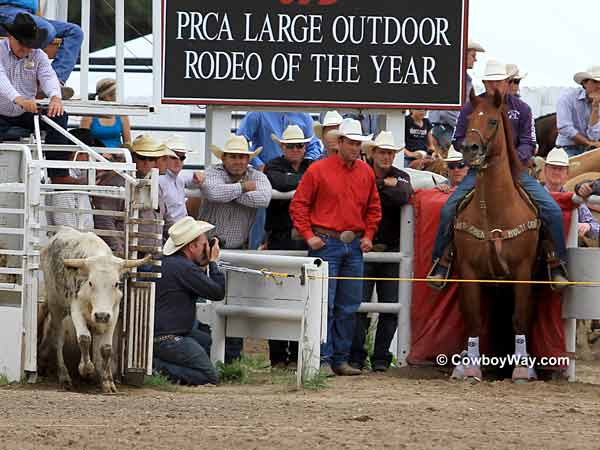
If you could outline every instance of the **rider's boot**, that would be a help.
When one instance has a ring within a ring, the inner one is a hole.
[[[552,281],[551,288],[556,291],[560,291],[567,285],[562,283],[569,282],[566,264],[558,259],[554,251],[548,253],[547,261],[549,278]]]
[[[453,253],[451,249],[447,248],[444,252],[442,257],[435,260],[431,269],[427,276],[427,285],[431,288],[437,290],[443,290],[448,282],[446,281],[449,277],[452,263]]]

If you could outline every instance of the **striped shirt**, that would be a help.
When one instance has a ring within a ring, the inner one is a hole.
[[[250,229],[254,222],[258,208],[264,208],[268,206],[271,199],[272,189],[267,177],[261,172],[249,166],[241,181],[256,181],[256,190],[244,193],[240,182],[233,182],[221,163],[207,169],[205,173],[205,180],[201,188],[205,200],[200,216],[201,220],[207,221],[215,226],[214,233],[225,241],[224,249],[240,249],[246,246]]]
[[[56,96],[61,98],[60,83],[51,65],[47,55],[40,49],[33,49],[27,57],[19,58],[11,51],[8,38],[0,43],[0,115],[11,117],[21,116],[25,111],[13,101],[20,96],[30,99],[35,99],[38,88],[38,82],[43,92],[50,98]]]

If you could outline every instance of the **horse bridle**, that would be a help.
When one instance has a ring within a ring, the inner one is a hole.
[[[486,140],[480,130],[473,128],[468,130],[466,134],[473,133],[477,135],[481,143],[484,155],[484,156],[476,161],[470,163],[471,167],[482,169],[489,167],[489,164],[487,164],[488,150],[491,143],[495,138],[498,131],[501,118],[497,118],[494,130],[490,137]]]

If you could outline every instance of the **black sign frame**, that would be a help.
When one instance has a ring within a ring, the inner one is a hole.
[[[459,83],[454,83],[453,89],[458,88],[458,93],[454,92],[454,98],[459,101],[433,101],[423,102],[407,101],[362,101],[339,99],[310,100],[294,98],[266,98],[270,96],[256,96],[261,98],[244,98],[224,96],[213,97],[205,95],[189,97],[178,95],[171,95],[172,88],[166,74],[167,70],[166,60],[167,24],[168,3],[183,1],[187,3],[193,3],[188,0],[162,0],[162,46],[161,103],[167,104],[212,105],[258,107],[328,108],[357,109],[424,109],[431,110],[438,109],[457,110],[462,108],[465,99],[466,83],[466,58],[468,42],[468,24],[469,0],[453,0],[461,4],[461,9],[460,40],[461,44],[457,75]],[[208,10],[212,7],[205,7],[207,3],[219,4],[224,1],[201,0],[189,9],[196,9],[200,8]],[[269,0],[275,3],[279,2],[291,8],[299,8],[294,4],[294,0]],[[307,13],[320,13],[326,15],[328,6],[321,6],[319,10],[310,9]],[[304,8],[310,7],[311,1],[296,0],[296,2],[305,4]],[[395,0],[395,3],[409,3],[402,0]],[[318,0],[314,0],[313,9],[317,7]],[[370,3],[378,3],[378,0],[370,0]],[[247,5],[244,10],[252,10]],[[341,3],[349,0],[336,0]],[[203,84],[206,80],[199,80]],[[267,0],[261,0],[261,4]],[[264,10],[259,12],[264,14]]]

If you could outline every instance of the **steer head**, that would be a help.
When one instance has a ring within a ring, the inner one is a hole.
[[[115,308],[119,303],[123,293],[119,289],[119,283],[123,274],[133,268],[138,267],[149,262],[151,256],[137,260],[125,260],[112,256],[98,256],[81,259],[63,259],[64,266],[78,270],[83,280],[76,295],[82,306],[86,305],[84,313],[94,326],[100,329],[107,328],[109,323],[115,319]]]

